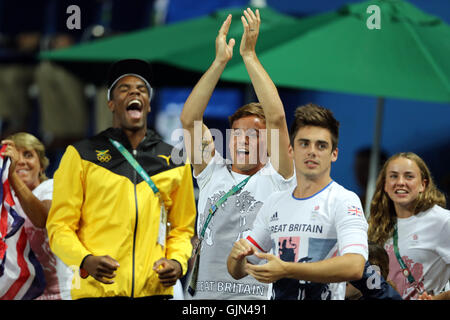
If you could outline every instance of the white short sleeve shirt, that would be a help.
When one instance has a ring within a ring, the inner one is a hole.
[[[311,197],[305,198],[295,198],[293,194],[294,188],[290,190],[276,193],[269,198],[259,212],[252,229],[246,239],[263,251],[272,253],[284,261],[301,263],[321,261],[335,256],[350,253],[360,254],[367,260],[368,256],[367,237],[367,222],[364,216],[361,204],[357,195],[333,181],[323,189]],[[340,300],[345,298],[345,283],[327,284],[314,283],[307,281],[300,281],[293,279],[281,279],[273,284],[272,299],[295,299],[302,300],[316,299],[323,300],[336,299]]]
[[[270,294],[268,285],[261,283],[250,277],[239,280],[234,280],[228,272],[226,261],[235,241],[243,238],[244,234],[249,231],[259,210],[268,197],[275,192],[292,188],[296,183],[295,175],[288,179],[284,179],[269,163],[252,176],[241,190],[227,199],[217,210],[206,229],[201,251],[196,293],[193,299],[260,299],[267,300]],[[215,155],[204,170],[196,177],[200,190],[198,205],[198,213],[197,232],[200,234],[209,212],[210,207],[234,186],[249,176],[233,172],[219,153],[216,150]],[[191,299],[190,295],[186,293],[186,299]]]

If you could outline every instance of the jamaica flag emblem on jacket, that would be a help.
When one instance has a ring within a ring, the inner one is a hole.
[[[95,150],[97,154],[97,159],[101,162],[109,162],[111,159],[111,155],[109,153],[110,150],[108,149],[106,150]]]

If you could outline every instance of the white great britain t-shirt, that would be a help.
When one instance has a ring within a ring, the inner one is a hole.
[[[436,205],[426,211],[417,214],[408,218],[397,219],[398,231],[398,244],[400,255],[420,287],[424,288],[429,294],[438,294],[444,287],[450,278],[450,211]],[[389,256],[389,273],[388,278],[394,282],[399,292],[403,299],[417,299],[417,293],[414,289],[415,286],[409,283],[407,279],[403,274],[393,249],[393,242],[392,237],[385,244],[385,248]]]
[[[296,183],[295,175],[287,180],[277,173],[270,163],[251,177],[243,189],[227,199],[225,203],[219,207],[210,222],[206,231],[202,245],[195,297],[186,294],[186,299],[269,299],[268,285],[261,283],[250,277],[239,280],[233,279],[229,274],[227,268],[227,258],[233,246],[234,242],[242,238],[244,233],[250,229],[258,211],[269,196],[275,192],[292,188]],[[200,191],[198,205],[197,233],[200,234],[211,206],[233,187],[249,176],[231,172],[230,167],[216,149],[215,155],[202,172],[196,178]]]
[[[367,235],[367,222],[364,216],[360,200],[357,195],[333,181],[319,192],[308,198],[295,198],[293,195],[294,187],[287,191],[276,193],[269,198],[261,209],[254,223],[254,227],[247,236],[247,240],[264,252],[270,251],[284,261],[302,263],[321,261],[339,255],[350,253],[360,254],[367,260],[368,256]],[[345,282],[328,284],[316,283],[291,279],[281,279],[273,283],[272,295],[271,299],[284,300],[343,300],[345,296]]]

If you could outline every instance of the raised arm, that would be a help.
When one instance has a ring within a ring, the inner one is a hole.
[[[228,16],[221,27],[215,41],[216,51],[215,59],[209,68],[200,79],[185,102],[180,118],[184,131],[184,139],[187,152],[194,169],[194,174],[197,175],[204,169],[214,154],[214,148],[210,133],[208,129],[203,123],[203,115],[208,103],[226,65],[232,57],[235,40],[231,38],[227,43],[226,39],[231,22],[231,15]],[[208,151],[205,153],[205,146],[208,146]]]
[[[2,143],[8,145],[3,155],[9,157],[11,161],[9,172],[9,181],[19,201],[22,208],[34,226],[38,228],[44,228],[46,224],[47,216],[51,206],[51,200],[39,200],[32,192],[25,183],[18,175],[15,170],[18,162],[20,161],[19,152],[12,140],[3,140]]]
[[[258,8],[254,14],[249,7],[241,18],[244,30],[240,46],[240,52],[251,80],[254,89],[258,99],[261,104],[265,114],[266,120],[267,136],[267,144],[269,156],[274,167],[284,178],[288,178],[292,176],[294,171],[293,165],[293,161],[289,154],[289,135],[285,115],[284,108],[276,87],[257,57],[255,49],[258,37],[261,20]]]

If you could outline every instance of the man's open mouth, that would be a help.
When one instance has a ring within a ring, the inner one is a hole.
[[[238,148],[236,151],[237,154],[240,155],[249,155],[249,151],[246,149],[242,148]]]
[[[137,99],[134,99],[129,102],[127,107],[126,109],[131,118],[140,118],[142,114],[142,103],[141,101]]]

